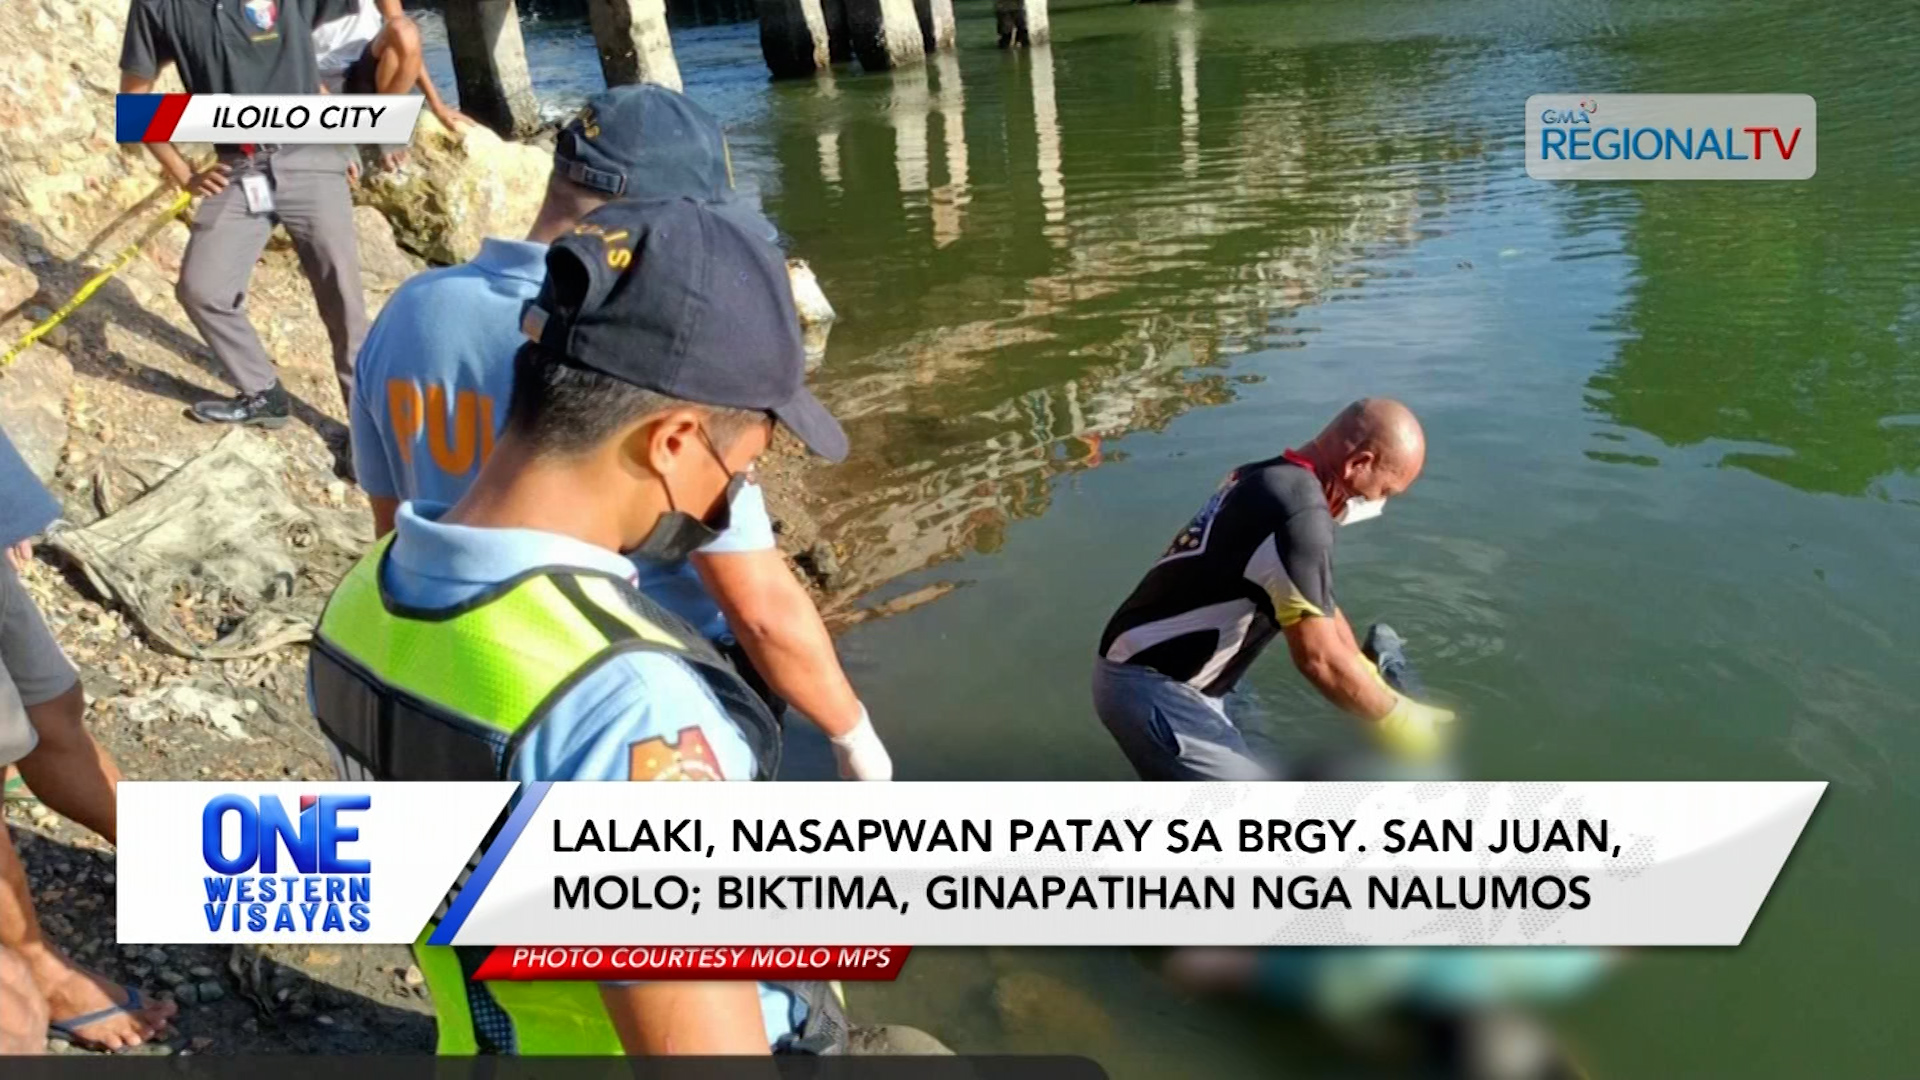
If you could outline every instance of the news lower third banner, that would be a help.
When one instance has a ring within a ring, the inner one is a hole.
[[[117,929],[121,943],[304,942],[407,943],[432,924],[432,944],[497,945],[492,975],[580,978],[611,971],[691,978],[809,970],[844,977],[890,978],[911,946],[1356,945],[1736,945],[1742,940],[1824,790],[1824,783],[1061,783],[719,784],[705,783],[121,783]]]
[[[400,145],[410,143],[423,100],[417,95],[299,95],[121,94],[116,96],[116,138],[119,143],[166,142],[277,145],[287,144]]]

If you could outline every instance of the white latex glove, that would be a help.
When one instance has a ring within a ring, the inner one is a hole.
[[[838,766],[840,778],[864,781],[888,781],[892,779],[893,767],[890,755],[875,730],[863,704],[860,722],[851,731],[830,738]]]

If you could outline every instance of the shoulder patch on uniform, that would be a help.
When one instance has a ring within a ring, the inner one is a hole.
[[[699,726],[681,728],[672,741],[658,736],[629,744],[629,781],[717,781],[726,779],[716,756]]]

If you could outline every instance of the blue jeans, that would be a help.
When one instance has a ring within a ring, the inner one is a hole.
[[[1274,778],[1274,771],[1254,757],[1239,729],[1226,716],[1222,702],[1153,669],[1096,658],[1091,682],[1095,710],[1143,780],[1258,780]]]

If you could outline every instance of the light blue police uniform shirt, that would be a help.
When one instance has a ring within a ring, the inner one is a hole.
[[[523,306],[537,295],[544,278],[546,244],[488,238],[473,261],[416,275],[394,293],[372,326],[358,356],[350,420],[353,459],[361,487],[371,496],[451,505],[464,495],[505,423],[511,392],[514,354],[525,341],[520,329]],[[635,561],[639,589],[716,641],[731,637],[722,612],[687,561],[669,564]],[[734,500],[729,528],[701,551],[716,554],[768,550],[775,546],[771,522],[758,484],[748,484]]]
[[[605,662],[563,695],[519,746],[509,777],[517,781],[558,780],[629,781],[634,746],[656,740],[684,750],[689,733],[697,727],[727,780],[750,780],[754,763],[747,741],[700,678],[681,659],[655,652],[628,652]],[[449,608],[530,569],[557,566],[579,567],[631,578],[635,568],[622,556],[573,538],[535,530],[480,528],[440,523],[446,505],[405,502],[396,513],[395,537],[385,564],[383,586],[398,603],[430,609]],[[758,987],[769,1044],[798,1028],[805,1015],[804,1005],[791,994],[762,984]]]

